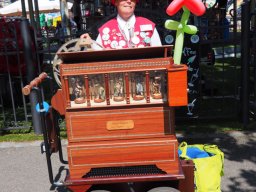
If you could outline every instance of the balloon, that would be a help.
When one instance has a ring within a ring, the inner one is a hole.
[[[193,13],[198,16],[204,14],[205,11],[205,7],[203,3],[199,0],[173,0],[171,4],[168,7],[166,11],[168,15],[173,15],[177,12],[182,8],[183,9],[183,13],[181,17],[181,21],[179,22],[172,20],[167,20],[165,23],[165,28],[166,28],[170,30],[176,30],[176,37],[174,49],[174,57],[173,55],[174,60],[174,64],[180,64],[181,62],[182,53],[184,41],[184,33],[191,34],[191,35],[196,33],[197,31],[197,27],[192,25],[187,25],[190,15],[190,11]]]
[[[206,9],[204,5],[201,0],[173,0],[167,8],[166,11],[167,14],[171,16],[178,12],[183,6],[184,6],[190,10],[194,15],[199,16],[204,14]]]
[[[188,34],[192,34],[190,35],[196,34],[198,30],[196,26],[192,25],[186,25],[184,26],[179,22],[172,20],[167,20],[165,23],[165,28],[170,29],[168,30],[173,30],[182,29],[183,31],[184,32]]]
[[[177,30],[176,35],[176,37],[174,49],[174,54],[173,58],[174,60],[174,64],[180,64],[181,62],[182,53],[184,40],[184,32],[181,30]]]
[[[167,20],[165,23],[165,28],[169,29],[170,30],[177,30],[180,23],[181,22],[179,22],[172,20]]]
[[[183,1],[185,0],[173,0],[167,8],[166,11],[167,14],[171,16],[178,12],[181,8],[183,5]]]
[[[204,14],[206,9],[204,5],[201,0],[185,0],[186,4],[185,2],[185,5],[194,15],[199,16],[203,15]]]
[[[185,25],[183,29],[184,32],[191,35],[198,33],[196,32],[198,31],[196,26],[190,25]]]
[[[174,60],[174,64],[180,64],[181,60],[183,47],[184,41],[184,33],[193,34],[195,34],[197,31],[197,27],[192,25],[187,25],[188,20],[190,15],[190,11],[185,7],[183,7],[183,11],[184,11],[181,18],[181,21],[179,22],[172,20],[167,20],[165,23],[165,28],[169,29],[170,30],[176,30],[176,37],[174,49],[174,57],[173,55]]]

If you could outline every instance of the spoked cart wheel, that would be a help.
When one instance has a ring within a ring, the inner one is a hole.
[[[75,39],[73,39],[67,42],[60,47],[55,55],[54,59],[53,60],[53,73],[56,83],[61,87],[60,75],[60,71],[59,66],[60,65],[62,61],[57,54],[57,53],[64,52],[73,52],[80,51],[79,40],[81,39],[77,38]]]
[[[158,187],[154,188],[148,191],[149,192],[180,192],[180,191],[174,188],[170,187]]]
[[[93,45],[97,44],[95,40],[90,39],[87,40],[87,39],[75,38],[77,39],[73,39],[67,42],[60,47],[56,53],[53,60],[53,71],[54,79],[55,79],[57,84],[61,87],[60,72],[60,71],[59,67],[62,62],[62,61],[58,55],[57,54],[57,53],[64,52],[76,52],[81,51],[82,48],[85,48],[82,50],[87,50],[92,49],[93,51]]]

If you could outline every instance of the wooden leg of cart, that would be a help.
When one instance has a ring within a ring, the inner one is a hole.
[[[194,182],[194,165],[193,161],[189,160],[181,160],[181,164],[182,168],[185,178],[186,179],[179,180],[179,186],[178,186],[180,191],[183,192],[194,192],[194,187],[195,189]]]

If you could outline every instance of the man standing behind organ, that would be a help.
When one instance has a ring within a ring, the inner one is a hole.
[[[142,17],[137,17],[134,13],[136,5],[140,0],[111,0],[111,3],[116,6],[117,10],[117,16],[104,24],[98,29],[99,33],[95,43],[92,44],[92,48],[95,50],[108,49],[113,49],[136,48],[146,47],[153,46],[162,46],[161,41],[157,30],[154,23],[146,18]],[[125,88],[123,82],[122,84],[123,78],[119,79],[116,77],[114,77],[113,85],[110,86],[113,87],[113,99],[115,102],[124,101],[124,92]],[[137,86],[136,93],[134,100],[139,100],[144,99],[143,92],[143,86],[139,87],[138,81],[136,85]],[[80,37],[90,41],[92,39],[87,32]]]
[[[114,49],[131,48],[153,46],[161,46],[161,41],[158,32],[155,27],[155,24],[151,21],[143,17],[138,17],[134,15],[134,11],[136,6],[136,3],[140,0],[111,0],[112,4],[116,6],[118,12],[117,17],[112,19],[104,24],[99,28],[99,34],[96,40],[97,43],[106,49]],[[91,38],[87,33],[82,35],[81,34],[81,38]],[[96,49],[101,49],[99,45]]]

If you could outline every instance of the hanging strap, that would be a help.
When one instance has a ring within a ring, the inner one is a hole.
[[[182,142],[179,146],[179,148],[181,151],[180,159],[181,158],[186,159],[187,160],[192,159],[186,155],[187,153],[187,146],[188,146],[186,142]]]

